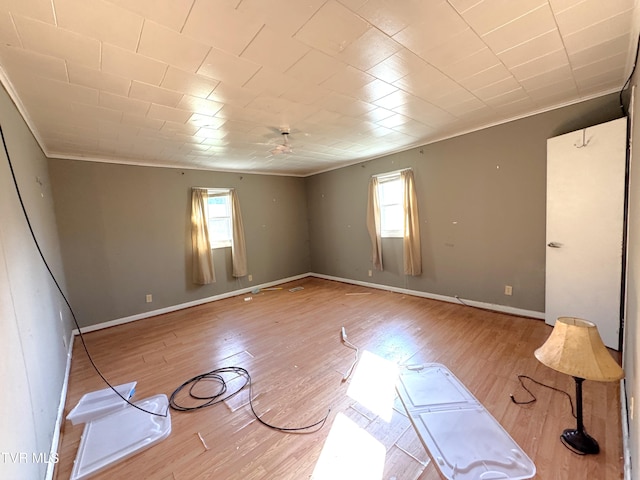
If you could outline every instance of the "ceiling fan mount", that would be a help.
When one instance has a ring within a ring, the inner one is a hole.
[[[274,149],[270,150],[272,155],[287,154],[293,153],[293,149],[289,142],[289,138],[290,130],[288,129],[281,128],[280,131],[283,139],[283,143],[276,145]]]

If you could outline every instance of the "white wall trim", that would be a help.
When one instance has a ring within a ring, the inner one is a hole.
[[[508,306],[488,303],[447,296],[397,287],[354,280],[315,273],[311,273],[310,276],[352,284],[399,293],[453,303],[505,313],[544,320],[545,316],[544,312],[531,311]]]
[[[358,285],[376,289],[390,291],[425,298],[490,310],[497,312],[545,320],[545,313],[501,305],[475,301],[414,290],[333,276],[309,272],[257,285],[235,290],[185,303],[150,311],[89,326],[81,327],[82,333],[86,333],[103,329],[183,309],[251,292],[256,289],[266,288],[280,284],[290,282],[311,276],[343,283]],[[73,329],[73,335],[79,335],[78,329]]]
[[[72,331],[69,336],[68,345],[66,366],[64,376],[59,402],[58,412],[54,428],[50,451],[49,459],[57,458],[60,438],[60,434],[63,421],[64,410],[66,403],[66,399],[68,388],[74,340],[74,334]],[[45,480],[52,480],[56,463],[49,461],[47,465]]]
[[[138,320],[176,311],[187,308],[231,297],[249,293],[256,289],[266,288],[283,283],[295,281],[310,276],[306,273],[262,284],[235,290],[185,303],[146,312],[101,323],[84,327],[81,327],[82,333],[86,333],[131,322]],[[80,335],[77,328],[73,330],[73,335]]]

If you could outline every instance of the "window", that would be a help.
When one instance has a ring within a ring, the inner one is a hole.
[[[206,207],[210,242],[211,248],[217,248],[230,247],[232,244],[232,213],[230,193],[228,189],[209,189]]]
[[[404,212],[403,201],[404,187],[399,173],[378,177],[378,192],[380,211],[380,228],[382,237],[403,237],[403,226]]]

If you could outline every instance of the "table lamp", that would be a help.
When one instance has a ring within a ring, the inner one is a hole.
[[[582,384],[584,380],[605,381],[616,381],[624,377],[624,372],[608,351],[602,341],[595,324],[586,320],[572,317],[559,317],[556,322],[551,334],[544,344],[535,351],[535,357],[543,364],[557,371],[574,377],[576,388],[576,406],[577,428],[564,430],[560,438],[567,447],[576,453],[583,454],[598,454],[599,446],[596,440],[585,431],[583,423],[582,402]]]

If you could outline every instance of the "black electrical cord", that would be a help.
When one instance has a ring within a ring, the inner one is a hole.
[[[619,99],[620,107],[624,116],[628,115],[627,114],[624,105],[622,97],[624,90],[626,89],[634,74],[637,66],[638,54],[640,50],[640,36],[639,34],[636,50],[634,62],[631,73],[620,91],[619,95]]]
[[[322,428],[329,416],[331,408],[323,418],[316,422],[305,426],[297,427],[282,427],[271,424],[263,420],[260,415],[256,412],[253,403],[252,379],[248,371],[241,367],[235,367],[234,366],[215,369],[196,376],[186,381],[175,390],[171,395],[169,401],[170,407],[178,411],[188,412],[197,410],[220,403],[236,395],[248,385],[249,387],[249,405],[252,413],[258,421],[260,423],[272,429],[288,433],[312,433]],[[215,381],[219,386],[219,390],[214,394],[207,396],[195,394],[194,390],[200,381]],[[230,373],[235,374],[244,378],[244,383],[234,391],[228,392],[227,383],[222,375],[226,373]],[[189,397],[200,402],[190,405],[179,404],[176,398],[187,386]],[[310,431],[316,427],[316,430]]]
[[[100,377],[113,392],[130,405],[135,408],[146,413],[162,417],[166,417],[168,413],[168,409],[164,414],[147,410],[136,405],[120,394],[101,372],[95,363],[90,354],[85,342],[82,331],[77,320],[75,313],[68,299],[56,278],[46,259],[38,241],[30,221],[20,190],[10,157],[3,131],[0,124],[0,134],[10,171],[21,208],[29,230],[38,252],[46,268],[58,291],[64,300],[69,310],[77,329],[83,347],[92,366]]]
[[[537,401],[537,399],[533,393],[524,385],[523,379],[526,379],[538,385],[552,390],[564,394],[568,398],[571,408],[572,417],[577,418],[574,408],[573,402],[571,396],[565,391],[538,381],[526,375],[516,375],[519,381],[521,386],[532,397],[529,400],[519,401],[515,399],[513,394],[510,395],[512,402],[518,405],[524,405],[533,403]]]

